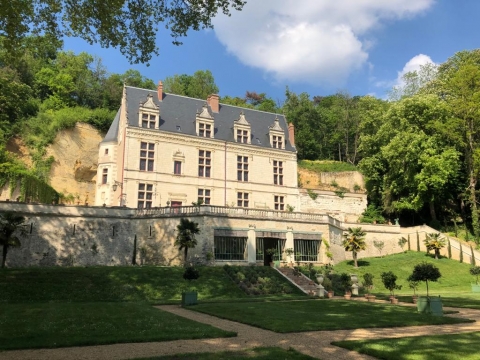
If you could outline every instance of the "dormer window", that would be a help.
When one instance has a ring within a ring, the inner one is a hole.
[[[205,104],[200,112],[197,112],[196,119],[196,132],[198,136],[208,138],[214,138],[214,119],[208,110],[207,104]]]
[[[210,138],[211,136],[211,124],[208,124],[203,122],[199,122],[199,126],[198,135],[201,137],[206,137]]]
[[[234,121],[234,129],[235,141],[239,143],[251,144],[250,138],[251,130],[250,124],[246,119],[244,114],[242,110],[239,119]]]
[[[146,101],[140,103],[139,108],[139,126],[143,128],[152,129],[158,128],[159,111],[159,107],[153,101],[153,95],[149,94]]]
[[[272,146],[273,148],[277,148],[279,149],[283,148],[283,137],[281,136],[272,135]]]
[[[143,128],[147,128],[154,129],[156,126],[157,120],[157,116],[152,114],[143,113],[142,116],[142,122],[141,127]]]
[[[270,143],[273,149],[274,148],[279,149],[283,149],[285,148],[284,141],[284,131],[281,127],[279,123],[279,119],[275,118],[274,124],[269,127]]]

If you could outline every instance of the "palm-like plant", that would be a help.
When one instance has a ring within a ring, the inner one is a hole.
[[[189,220],[185,218],[181,218],[180,223],[177,227],[177,234],[176,238],[175,245],[179,247],[179,250],[184,250],[184,260],[186,264],[188,250],[189,248],[193,248],[197,245],[197,241],[195,235],[201,233],[197,223]]]
[[[429,233],[431,234],[427,234],[424,243],[428,251],[433,250],[434,250],[435,255],[435,259],[438,259],[440,255],[440,250],[447,245],[446,244],[445,238],[442,238],[440,233]]]
[[[17,235],[13,235],[17,232],[20,236],[24,236],[26,232],[24,225],[25,218],[24,217],[13,212],[5,212],[0,214],[0,245],[3,246],[3,251],[2,262],[1,267],[4,268],[9,247],[17,247],[21,245],[20,241]]]
[[[365,240],[366,232],[361,229],[363,228],[359,227],[357,228],[348,228],[348,232],[343,235],[344,239],[343,241],[343,245],[346,251],[351,251],[353,256],[354,264],[355,267],[358,267],[357,256],[358,252],[366,249],[366,245]]]

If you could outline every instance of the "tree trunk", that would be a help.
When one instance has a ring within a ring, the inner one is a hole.
[[[3,250],[2,263],[1,268],[4,268],[5,266],[6,260],[8,249],[8,244],[4,244],[3,246]]]
[[[357,268],[358,266],[357,259],[357,255],[356,251],[353,251],[354,267]]]
[[[437,221],[436,213],[435,209],[434,202],[432,199],[429,203],[429,207],[431,219],[434,221]]]
[[[187,262],[187,257],[188,249],[186,246],[184,249],[184,262],[185,266]]]
[[[436,248],[435,251],[435,259],[439,259],[440,251],[440,249]]]

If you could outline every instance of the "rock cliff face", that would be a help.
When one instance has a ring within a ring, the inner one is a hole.
[[[51,167],[50,176],[50,185],[58,191],[62,193],[66,196],[70,195],[70,199],[76,203],[94,202],[95,196],[96,175],[98,156],[98,146],[104,137],[100,132],[90,125],[82,123],[77,123],[74,128],[62,130],[57,135],[53,143],[47,147],[46,157],[53,156],[55,160]],[[19,138],[12,138],[7,145],[7,150],[13,153],[30,168],[32,164],[29,151]],[[0,201],[10,197],[10,192],[4,188],[0,195]],[[15,193],[11,195],[12,200],[16,197]]]

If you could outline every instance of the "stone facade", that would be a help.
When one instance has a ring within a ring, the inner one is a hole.
[[[283,115],[269,113],[220,104],[217,98],[209,98],[207,103],[201,100],[163,93],[160,86],[155,98],[149,90],[126,87],[119,112],[104,140],[100,142],[95,205],[138,207],[159,207],[168,205],[181,206],[189,205],[200,200],[207,204],[238,207],[286,210],[288,205],[298,209],[297,164],[296,152],[293,142],[293,128],[289,128]]]

